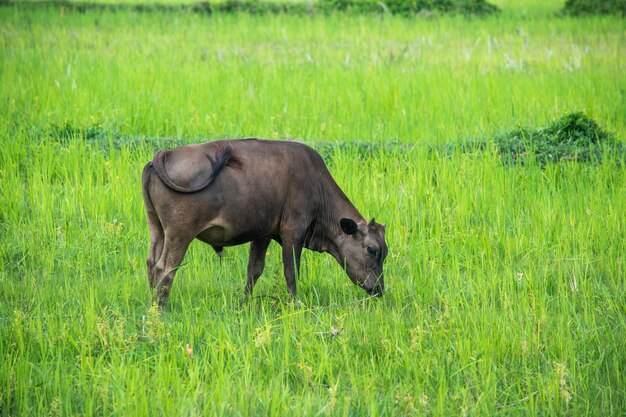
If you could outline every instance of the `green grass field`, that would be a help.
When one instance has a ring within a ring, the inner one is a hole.
[[[517,126],[539,127],[572,111],[583,111],[622,142],[626,141],[626,25],[620,17],[556,18],[561,2],[499,0],[502,13],[488,18],[442,17],[417,19],[337,15],[316,17],[228,15],[202,16],[188,13],[74,12],[52,7],[0,6],[0,407],[1,416],[89,416],[296,415],[363,416],[625,415],[626,403],[626,165],[623,157],[594,164],[563,162],[546,166],[504,164],[494,149],[468,151],[454,146],[468,140],[485,140]],[[141,195],[141,168],[160,147],[226,137],[298,138],[322,151],[333,175],[364,216],[387,224],[386,295],[375,300],[353,285],[330,256],[304,251],[297,304],[288,298],[278,244],[271,244],[267,266],[251,301],[242,305],[248,245],[227,249],[221,261],[206,244],[193,243],[175,280],[168,308],[163,313],[152,307],[145,269],[148,235]]]

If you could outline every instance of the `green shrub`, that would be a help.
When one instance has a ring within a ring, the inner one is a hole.
[[[289,2],[254,0],[228,0],[221,2],[212,2],[204,1],[186,4],[138,3],[105,3],[97,1],[76,2],[65,0],[45,0],[34,2],[21,2],[6,0],[0,0],[0,6],[13,4],[23,8],[28,7],[32,8],[49,6],[82,12],[89,10],[112,11],[131,10],[137,12],[190,12],[202,14],[223,13],[245,13],[261,15],[268,14],[289,14],[300,15],[322,13],[345,12],[359,14],[389,13],[405,16],[412,16],[424,12],[447,13],[456,13],[476,15],[484,15],[498,12],[498,8],[483,0],[329,0]]]
[[[598,162],[608,153],[619,153],[624,154],[626,148],[615,140],[614,135],[604,130],[593,120],[580,111],[566,115],[560,119],[540,128],[533,130],[524,127],[520,127],[495,137],[495,143],[500,154],[508,161],[522,161],[531,156],[542,165],[561,161]]]
[[[357,13],[388,13],[406,16],[414,15],[423,12],[458,13],[469,14],[482,15],[494,13],[498,11],[497,7],[483,0],[386,0],[382,1],[374,0],[318,0],[319,8],[327,12],[342,11]]]
[[[260,1],[232,0],[228,0],[224,2],[218,2],[211,4],[210,9],[215,12],[229,13],[240,12],[252,14],[310,14],[314,12],[312,4],[301,2]]]
[[[567,0],[563,9],[562,8],[562,13],[568,15],[575,15],[575,16],[587,14],[620,14],[625,17],[626,13],[626,0]]]

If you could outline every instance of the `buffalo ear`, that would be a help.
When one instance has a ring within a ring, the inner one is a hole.
[[[356,222],[350,219],[346,218],[341,218],[340,223],[341,227],[344,233],[348,235],[354,235],[358,231],[358,227]]]

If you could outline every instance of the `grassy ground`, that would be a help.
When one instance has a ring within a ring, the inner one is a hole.
[[[430,152],[430,146],[486,137],[521,124],[537,127],[570,111],[583,110],[623,140],[626,122],[626,29],[621,18],[554,18],[552,2],[517,3],[501,0],[502,15],[485,19],[450,17],[418,20],[338,16],[328,18],[229,16],[203,17],[189,14],[69,13],[56,9],[23,10],[18,7],[0,7],[0,336],[0,415],[593,415],[622,415],[626,406],[626,292],[625,288],[626,192],[624,161],[608,160],[599,165],[503,166],[495,152]],[[175,281],[168,311],[151,308],[144,263],[149,243],[140,193],[141,166],[165,143],[254,135],[272,138],[295,137],[323,148],[334,177],[364,215],[387,223],[390,253],[386,266],[387,294],[381,299],[368,299],[327,255],[304,253],[298,305],[288,301],[277,244],[271,245],[267,268],[254,293],[259,297],[241,306],[247,247],[228,248],[221,262],[207,246],[194,242]],[[416,147],[387,147],[364,153],[354,142],[417,143]]]

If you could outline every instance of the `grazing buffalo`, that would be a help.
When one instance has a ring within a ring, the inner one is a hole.
[[[162,307],[166,304],[175,273],[182,261],[189,244],[195,238],[209,244],[219,253],[225,247],[251,242],[247,272],[246,297],[251,293],[264,268],[266,252],[271,239],[282,245],[282,256],[287,287],[292,296],[296,295],[296,275],[299,269],[302,248],[329,253],[344,267],[350,279],[371,294],[380,296],[384,291],[383,264],[386,257],[385,226],[372,220],[368,223],[348,199],[333,179],[320,155],[310,147],[296,142],[244,139],[216,141],[179,147],[158,152],[143,169],[142,188],[151,240],[147,264],[149,283]]]

